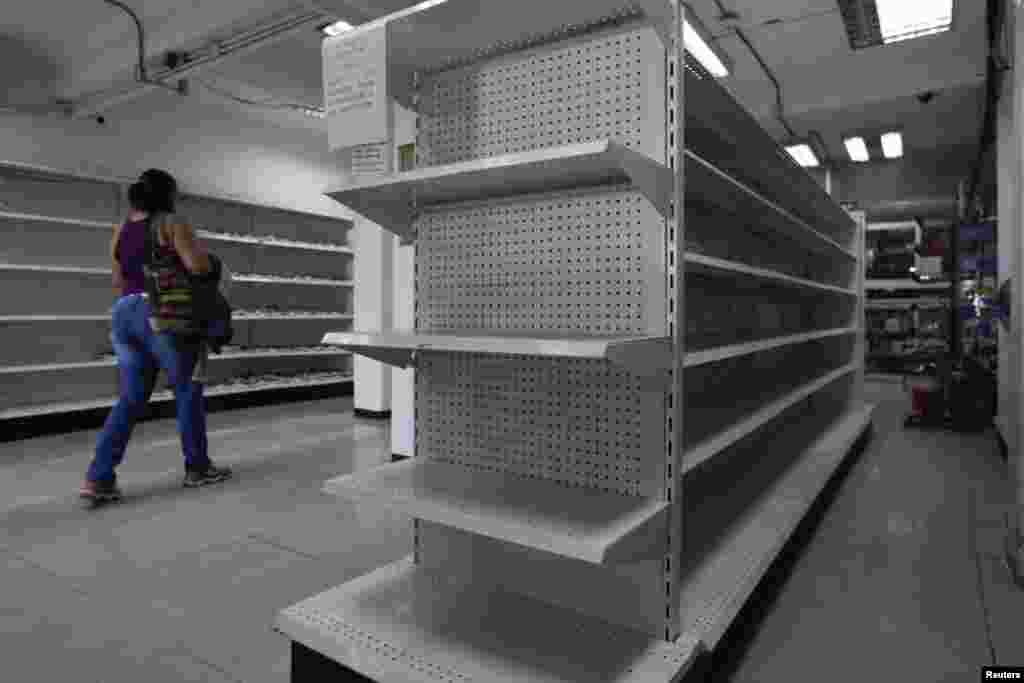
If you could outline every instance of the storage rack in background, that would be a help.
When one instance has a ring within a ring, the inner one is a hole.
[[[11,162],[0,162],[0,279],[6,294],[0,300],[0,386],[0,421],[49,416],[108,408],[115,403],[118,392],[118,373],[110,339],[110,309],[116,296],[111,279],[110,243],[114,224],[125,219],[129,180],[97,177]],[[238,396],[273,390],[334,387],[351,381],[351,354],[320,344],[325,331],[350,329],[353,315],[352,278],[354,254],[347,240],[352,222],[206,196],[184,195],[177,209],[194,223],[199,235],[235,275],[229,297],[237,311],[233,344],[210,360],[207,397]],[[152,402],[174,403],[163,372]]]
[[[352,183],[329,196],[415,244],[416,322],[413,333],[376,330],[330,333],[324,341],[415,372],[415,457],[328,481],[325,491],[369,505],[389,505],[410,515],[415,529],[412,555],[282,610],[274,625],[293,642],[292,681],[319,680],[354,672],[378,681],[676,681],[703,649],[713,648],[830,477],[870,426],[872,407],[863,403],[863,215],[853,221],[720,85],[684,63],[680,32],[682,3],[668,0],[569,2],[453,0],[386,19],[388,74],[414,74],[415,92],[407,101],[418,113],[417,169]]]

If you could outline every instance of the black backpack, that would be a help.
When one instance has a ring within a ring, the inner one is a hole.
[[[192,295],[193,328],[198,332],[182,340],[188,342],[205,342],[211,351],[216,354],[221,353],[222,347],[230,343],[234,333],[232,321],[233,309],[221,290],[221,284],[224,268],[220,258],[212,253],[208,253],[212,270],[204,274],[187,273]],[[152,219],[147,221],[145,266],[150,267],[154,264],[157,240]],[[155,308],[159,306],[160,292],[155,278],[147,276],[147,292]]]
[[[192,275],[193,301],[194,318],[202,340],[206,342],[211,351],[216,354],[221,353],[222,347],[230,343],[234,332],[232,322],[233,309],[223,294],[220,287],[223,270],[223,265],[219,257],[210,252],[211,272],[201,275]]]

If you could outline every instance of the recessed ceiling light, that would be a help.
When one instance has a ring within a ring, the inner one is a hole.
[[[880,29],[883,41],[887,44],[948,31],[952,25],[953,9],[953,0],[875,0]]]
[[[798,145],[787,146],[786,150],[797,163],[804,167],[818,167],[819,161],[810,146],[806,144],[796,144]]]
[[[861,137],[854,137],[844,140],[844,144],[851,159],[856,162],[868,162],[870,158],[864,139]]]
[[[338,21],[322,28],[322,32],[328,36],[332,37],[353,30],[354,26],[345,21]]]
[[[902,157],[903,153],[903,146],[902,137],[899,132],[890,132],[882,135],[881,140],[884,156],[889,159],[896,159]]]
[[[683,41],[685,50],[697,60],[705,70],[714,77],[721,78],[729,75],[729,70],[721,58],[704,38],[688,17],[683,23]]]

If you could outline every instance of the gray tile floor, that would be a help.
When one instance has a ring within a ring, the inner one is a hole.
[[[200,681],[282,682],[288,680],[288,640],[270,630],[277,610],[404,555],[412,545],[407,522],[385,511],[349,505],[319,491],[324,479],[386,461],[390,456],[387,424],[352,419],[350,398],[210,414],[211,456],[236,470],[234,481],[200,490],[182,490],[180,452],[173,420],[139,425],[119,474],[127,498],[123,503],[91,512],[81,509],[75,496],[93,447],[94,431],[0,445],[0,653],[5,673],[0,678],[11,683],[68,680],[109,683]]]
[[[89,513],[78,506],[76,491],[93,449],[94,430],[0,445],[0,658],[5,682],[73,680],[77,683],[282,682],[288,679],[288,642],[270,628],[276,610],[407,554],[411,541],[407,522],[372,506],[347,504],[320,492],[322,480],[389,459],[387,424],[353,419],[349,398],[211,414],[209,420],[211,450],[218,461],[234,466],[237,479],[219,487],[185,491],[179,487],[180,451],[172,420],[139,425],[119,475],[128,497],[124,503]],[[878,406],[875,438],[851,472],[779,592],[754,596],[771,604],[753,636],[722,650],[732,660],[728,675],[715,681],[812,681],[827,666],[830,681],[974,681],[994,649],[1001,663],[1024,663],[1024,593],[1011,587],[999,559],[999,505],[1006,502],[992,436],[910,431],[899,428],[905,406],[898,385],[870,383],[869,389]]]

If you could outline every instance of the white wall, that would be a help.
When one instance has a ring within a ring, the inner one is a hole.
[[[57,117],[46,118],[0,114],[0,160],[20,162],[97,175],[133,177],[150,166],[164,168],[179,178],[184,191],[231,197],[239,200],[344,218],[351,217],[351,212],[321,194],[340,180],[336,155],[329,151],[322,122],[296,114],[264,114],[221,99],[197,89],[187,97],[159,91],[110,111],[102,127],[92,120],[73,121]]]

